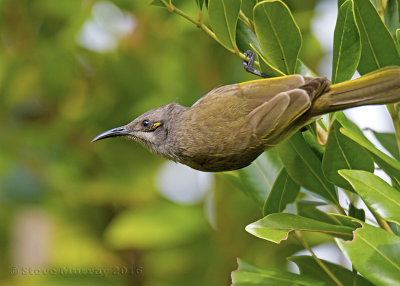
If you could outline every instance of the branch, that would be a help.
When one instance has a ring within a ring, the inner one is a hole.
[[[231,53],[237,55],[243,60],[248,60],[248,57],[247,57],[242,53],[238,50],[228,48],[221,44],[221,43],[218,39],[215,34],[208,26],[203,23],[202,13],[199,14],[199,19],[197,20],[193,18],[181,10],[176,7],[171,3],[169,3],[165,0],[160,0],[164,5],[169,12],[177,14],[184,18],[195,25],[206,33],[217,42],[220,44]],[[251,25],[251,23],[247,17],[244,19],[247,25]],[[258,61],[254,61],[254,65],[260,67],[260,65]],[[244,15],[242,11],[241,14],[242,18],[246,16]]]

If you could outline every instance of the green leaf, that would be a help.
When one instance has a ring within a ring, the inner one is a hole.
[[[253,19],[253,9],[255,5],[256,5],[258,1],[256,0],[244,0],[241,5],[241,9],[247,18],[252,21]]]
[[[353,130],[345,128],[341,128],[340,131],[343,134],[356,142],[367,150],[368,150],[370,155],[372,156],[374,161],[389,175],[398,181],[400,180],[400,162],[387,155],[378,149],[363,135],[357,134]]]
[[[363,222],[361,227],[354,232],[354,239],[350,241],[344,241],[340,239],[336,239],[337,244],[341,250],[351,261],[356,270],[368,280],[376,285],[398,285],[400,280],[400,238],[380,228],[374,227]]]
[[[223,175],[233,183],[248,196],[257,202],[262,207],[282,166],[282,164],[275,150],[268,150],[262,154],[248,167],[232,172],[225,172]]]
[[[286,75],[276,68],[272,66],[272,64],[268,62],[268,61],[262,54],[259,49],[254,46],[255,45],[250,44],[251,48],[256,51],[257,55],[259,59],[260,67],[261,71],[266,75],[274,77],[277,76],[283,76]]]
[[[374,6],[370,0],[353,0],[357,26],[360,33],[362,51],[358,69],[361,75],[386,66],[395,65],[400,65],[400,56],[393,39],[390,33],[379,16]]]
[[[339,0],[337,2],[338,6],[337,6],[339,11],[340,8],[344,3],[345,2],[348,0]]]
[[[369,172],[358,170],[340,170],[339,174],[351,184],[357,193],[370,208],[383,219],[400,224],[400,193],[379,177]]]
[[[361,208],[360,209],[355,207],[352,202],[351,204],[350,202],[348,216],[353,217],[361,221],[365,221],[366,216],[365,215],[365,210]]]
[[[389,224],[394,233],[398,236],[400,236],[400,226],[399,224],[391,223],[389,221]]]
[[[311,277],[316,278],[321,281],[325,281],[329,285],[336,286],[337,284],[332,280],[315,260],[310,256],[293,256],[288,258],[288,260],[296,263],[299,268],[301,274],[307,275]],[[374,285],[363,277],[339,265],[334,264],[324,260],[320,259],[320,260],[331,272],[341,282],[343,286],[355,286],[353,285],[362,286],[372,286]]]
[[[196,0],[196,3],[200,10],[202,9],[204,2],[204,0]]]
[[[357,125],[356,125],[344,116],[343,113],[336,113],[337,118],[343,126],[340,130],[340,132],[351,139],[356,142],[367,150],[372,157],[375,162],[390,176],[398,181],[400,180],[400,161],[395,160],[378,149],[367,139]]]
[[[300,30],[287,6],[282,1],[264,1],[257,4],[254,8],[254,21],[255,31],[261,47],[262,52],[267,61],[282,72],[286,74],[293,74],[295,71],[298,55],[301,47],[302,41]]]
[[[296,132],[292,137],[275,147],[285,168],[290,176],[296,183],[313,192],[332,202],[338,203],[336,191],[333,185],[329,182],[327,180],[322,172],[321,161],[315,154],[307,144],[300,132]]]
[[[164,3],[162,1],[158,0],[152,0],[150,3],[150,5],[158,7],[165,7]]]
[[[297,61],[296,67],[295,74],[300,74],[306,76],[317,77],[317,74],[315,73],[308,67],[299,59]]]
[[[297,286],[302,285],[317,286],[328,285],[312,277],[304,275],[300,275],[277,269],[263,267],[261,268],[254,266],[241,260],[237,260],[239,265],[238,269],[232,272],[232,286],[250,286],[254,285],[267,286],[274,286],[278,285],[283,286]]]
[[[293,181],[288,174],[284,168],[282,168],[273,185],[266,201],[263,208],[263,212],[264,216],[269,215],[267,214],[278,212],[282,212],[286,207],[288,203],[294,202],[301,187]]]
[[[347,239],[352,239],[352,231],[356,228],[347,226],[330,224],[316,220],[288,213],[274,213],[246,226],[246,231],[257,237],[276,243],[279,243],[283,240],[287,239],[289,233],[296,230],[301,231],[306,231],[319,232],[336,236]]]
[[[209,0],[208,11],[211,26],[216,36],[223,46],[229,49],[234,49],[236,45],[236,28],[241,4],[241,0]]]
[[[332,74],[332,83],[338,83],[351,79],[357,68],[361,53],[361,48],[360,39],[353,13],[353,5],[351,0],[347,0],[340,8],[338,14],[334,35],[333,55]]]
[[[316,138],[313,134],[314,132],[315,131],[310,129],[306,131],[302,131],[301,133],[305,141],[310,148],[318,158],[321,162],[322,160],[325,149],[324,147],[317,143]]]
[[[259,45],[259,44],[256,36],[243,21],[239,19],[237,26],[236,35],[236,43],[240,51],[243,52],[248,50],[253,49],[251,46],[255,47],[260,50]]]
[[[397,29],[396,31],[396,35],[397,43],[398,51],[400,48],[400,29]]]
[[[340,225],[355,228],[359,227],[359,224],[355,222],[350,220],[345,216],[337,215],[324,212],[315,207],[320,206],[326,205],[324,203],[312,201],[300,201],[296,203],[297,205],[297,211],[300,216],[306,217],[330,224]]]
[[[379,142],[392,156],[398,160],[400,160],[400,158],[396,140],[395,135],[396,134],[391,133],[387,133],[377,132],[371,129],[368,129],[373,133],[375,137]]]
[[[395,179],[391,177],[390,180],[391,178],[391,183],[394,188],[400,191],[400,186],[399,182]]]
[[[324,155],[322,162],[322,169],[326,177],[329,181],[342,188],[353,191],[351,185],[336,172],[341,169],[352,169],[365,170],[373,172],[374,168],[374,162],[366,151],[358,144],[352,140],[340,133],[339,129],[343,126],[336,119],[331,125]]]
[[[398,9],[397,13],[398,17],[398,21],[400,22],[400,0],[396,0],[397,4],[397,11]]]
[[[395,37],[396,29],[400,28],[400,20],[399,16],[400,16],[398,11],[399,9],[398,5],[399,5],[398,0],[388,0],[387,3],[384,16],[386,26],[387,26],[390,32]]]
[[[297,214],[301,216],[310,218],[315,219],[319,221],[324,222],[331,224],[335,224],[342,225],[341,221],[335,216],[329,214],[318,209],[317,210],[317,206],[325,205],[327,204],[319,202],[313,201],[299,201],[296,203],[297,207]]]

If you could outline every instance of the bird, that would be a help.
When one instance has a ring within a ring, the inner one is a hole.
[[[124,136],[140,143],[153,152],[197,170],[208,172],[220,172],[241,169],[251,164],[261,153],[277,145],[314,120],[324,114],[357,106],[394,103],[400,101],[400,66],[390,66],[375,71],[355,79],[332,85],[329,80],[323,77],[312,77],[295,74],[271,78],[266,78],[222,86],[212,90],[198,100],[190,107],[185,107],[177,103],[172,103],[149,110],[126,125],[108,130],[95,137],[92,142],[111,137]]]

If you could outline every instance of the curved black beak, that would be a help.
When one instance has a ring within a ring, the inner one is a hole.
[[[94,138],[91,142],[91,143],[96,141],[111,137],[122,136],[127,135],[131,133],[132,132],[124,127],[126,126],[121,126],[123,127],[119,127],[108,130],[100,134]]]

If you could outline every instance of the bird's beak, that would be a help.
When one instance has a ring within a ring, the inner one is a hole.
[[[94,138],[91,142],[93,142],[107,138],[112,137],[120,136],[124,136],[129,134],[132,132],[124,127],[126,126],[121,126],[123,127],[119,127],[108,130],[100,134]]]

